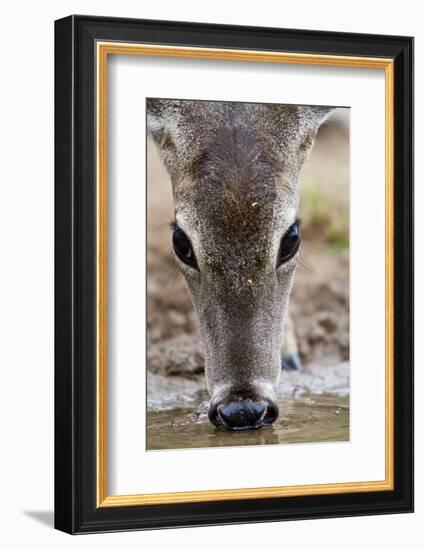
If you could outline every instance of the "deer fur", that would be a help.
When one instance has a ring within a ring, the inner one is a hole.
[[[297,262],[297,255],[276,269],[276,259],[282,237],[298,216],[300,187],[299,173],[319,127],[332,109],[328,107],[157,99],[147,99],[148,128],[171,178],[173,191],[175,221],[190,239],[198,265],[198,271],[177,260],[194,304],[205,354],[205,370],[207,387],[211,397],[210,410],[214,410],[222,404],[266,402],[276,408],[275,390],[281,371],[281,347],[290,294]]]

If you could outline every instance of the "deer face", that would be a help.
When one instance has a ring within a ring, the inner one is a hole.
[[[300,245],[300,229],[297,217],[299,198],[298,175],[319,124],[329,112],[329,108],[166,100],[151,100],[147,104],[149,128],[171,177],[173,188],[175,219],[172,230],[172,241],[177,262],[185,278],[197,315],[206,360],[205,369],[207,385],[210,395],[209,418],[213,424],[230,429],[254,428],[272,424],[278,415],[275,393],[280,371],[283,327]]]

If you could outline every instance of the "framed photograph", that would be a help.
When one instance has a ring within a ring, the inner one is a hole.
[[[55,527],[71,534],[80,533],[404,512],[413,511],[413,128],[413,38],[404,37],[77,16],[55,22]]]

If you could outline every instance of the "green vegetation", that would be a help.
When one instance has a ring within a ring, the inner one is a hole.
[[[317,240],[324,245],[340,251],[349,249],[349,214],[347,197],[345,195],[344,189],[334,189],[330,190],[328,186],[319,181],[315,180],[314,182],[306,182],[303,190],[300,209],[302,224],[302,233],[305,238],[309,240]]]

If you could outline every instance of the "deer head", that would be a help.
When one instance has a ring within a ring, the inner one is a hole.
[[[210,395],[209,418],[213,424],[230,429],[253,428],[271,424],[278,416],[275,389],[279,379],[281,359],[280,355],[284,323],[300,245],[300,229],[298,217],[299,195],[299,173],[318,128],[332,109],[327,107],[176,100],[147,99],[148,128],[172,180],[175,216],[171,236],[177,262],[183,274],[197,314],[205,356],[205,369],[207,385]]]

